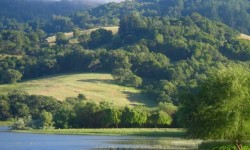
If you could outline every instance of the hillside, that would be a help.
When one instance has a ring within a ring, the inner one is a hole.
[[[58,128],[83,127],[116,127],[121,120],[122,127],[153,127],[157,124],[161,127],[171,126],[176,127],[182,126],[175,122],[183,116],[175,115],[177,108],[187,101],[192,103],[191,96],[182,98],[182,94],[188,93],[195,94],[200,84],[210,77],[212,73],[225,68],[236,66],[245,70],[249,69],[250,51],[250,42],[239,38],[241,33],[247,33],[249,26],[237,26],[242,32],[218,21],[204,14],[204,10],[213,4],[219,7],[213,13],[218,15],[219,21],[230,10],[233,16],[225,17],[233,22],[245,22],[239,19],[244,15],[238,15],[239,21],[234,18],[235,13],[234,8],[227,9],[229,4],[237,6],[238,1],[229,1],[225,6],[226,11],[220,11],[221,15],[217,10],[224,10],[224,1],[211,1],[163,0],[134,0],[117,3],[111,3],[86,11],[74,13],[68,16],[55,16],[48,22],[37,21],[24,23],[2,18],[0,26],[0,95],[0,108],[6,108],[0,120],[18,117],[24,118],[31,115],[35,121],[40,113],[40,109],[50,113],[58,120],[59,125],[54,126]],[[120,106],[125,106],[121,110],[105,104],[85,103],[81,98],[75,99],[80,94],[84,94],[89,101],[107,101]],[[60,120],[65,113],[70,119],[79,116],[77,120],[64,120],[68,125],[61,125]],[[15,89],[20,89],[36,95],[29,95],[20,92],[5,94]],[[135,107],[131,108],[126,106],[142,105],[155,106],[148,101],[155,102],[158,107]],[[110,122],[102,124],[104,114],[111,117]],[[57,35],[56,45],[51,46],[46,39],[51,43],[55,42],[55,38],[51,35]],[[91,74],[86,72],[105,72],[109,74]],[[50,97],[36,96],[37,95],[51,96],[62,101],[56,100]],[[143,90],[144,96],[139,92],[138,87]],[[114,85],[114,80],[118,83],[123,86]],[[111,27],[104,29],[96,29],[99,27]],[[74,74],[77,72],[84,72],[87,74]],[[242,5],[248,1],[241,0]],[[158,121],[163,117],[164,122]],[[196,2],[201,5],[192,5]],[[60,111],[62,105],[66,106]],[[66,97],[74,97],[65,100]],[[23,111],[15,111],[16,108]],[[81,120],[84,115],[85,121]],[[89,115],[91,110],[93,116]],[[96,124],[96,120],[101,121]],[[120,119],[116,117],[120,115]]]
[[[69,39],[69,43],[79,43],[77,39],[78,38],[74,38],[73,33],[74,32],[68,32],[63,34],[65,35],[65,36],[68,41]],[[118,31],[119,27],[117,26],[113,26],[109,27],[100,27],[103,29],[110,31],[112,31],[113,34],[116,34]],[[82,30],[80,31],[80,35],[86,34],[90,34],[91,32],[96,30],[101,28],[91,28],[93,29]],[[47,42],[51,44],[54,44],[56,41],[56,36],[51,36],[47,38],[46,37]]]
[[[10,0],[12,1],[6,0],[1,0],[0,3],[0,15],[9,18],[14,18],[19,21],[26,22],[36,20],[46,20],[50,19],[53,15],[69,15],[74,12],[76,11],[80,11],[89,9],[95,7],[100,4],[89,0],[85,0],[84,2],[78,1],[73,1],[75,2],[64,0],[65,1],[53,0]]]
[[[189,16],[193,13],[196,12],[212,20],[222,22],[233,28],[234,28],[246,34],[250,32],[249,26],[250,24],[249,20],[250,16],[249,10],[250,4],[248,0],[220,0],[216,1],[212,0],[196,0],[194,1],[186,0],[139,0],[132,0],[119,3],[111,3],[97,7],[87,11],[83,12],[79,12],[75,13],[70,16],[72,23],[77,26],[83,28],[89,27],[93,27],[97,26],[101,24],[106,25],[118,25],[121,18],[133,12],[138,13],[143,16],[177,18],[185,16]]]
[[[109,74],[99,74],[88,73],[84,74],[77,74],[61,75],[50,77],[33,80],[27,81],[20,83],[8,85],[0,85],[0,94],[6,94],[13,90],[20,90],[28,92],[30,94],[40,95],[47,96],[51,96],[59,100],[64,100],[68,97],[76,97],[80,94],[84,94],[86,96],[87,100],[97,102],[106,101],[114,104],[119,106],[136,105],[144,105],[151,106],[154,104],[150,100],[141,94],[140,95],[140,90],[131,87],[127,87],[116,85],[111,75]]]

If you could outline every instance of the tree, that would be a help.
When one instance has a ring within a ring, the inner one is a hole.
[[[92,102],[86,102],[88,103],[82,102],[78,102],[80,103],[76,104],[74,108],[76,116],[76,122],[78,127],[83,127],[88,128],[92,127],[93,128],[97,126],[97,122],[100,121],[96,119],[96,115],[95,115],[100,109],[100,108],[96,103]]]
[[[128,127],[142,127],[145,123],[146,125],[147,119],[147,114],[148,116],[146,109],[143,107],[139,106],[134,108],[125,107],[122,113],[122,122],[123,126]]]
[[[17,104],[16,102],[13,106],[12,104],[11,107],[12,114],[16,119],[20,118],[24,118],[28,117],[29,113],[30,115],[29,108],[26,104],[25,104],[17,102]]]
[[[80,36],[81,34],[81,32],[79,28],[74,28],[73,31],[73,36],[76,38]]]
[[[107,43],[111,41],[113,36],[112,33],[112,31],[110,31],[100,28],[100,29],[93,31],[90,33],[90,39],[91,37],[90,46],[91,48],[95,48]]]
[[[114,107],[113,108],[109,108],[103,109],[104,115],[102,119],[102,123],[104,126],[102,127],[106,127],[115,126],[117,129],[118,127],[118,126],[121,121],[121,111],[118,109]]]
[[[86,96],[83,94],[78,94],[77,98],[80,100],[86,100]]]
[[[41,127],[44,128],[52,127],[53,125],[53,117],[51,113],[46,111],[43,111],[41,114],[40,118],[41,120],[40,119],[41,123]]]
[[[10,110],[10,106],[7,100],[3,99],[0,99],[0,120],[6,120],[10,118],[11,117]]]
[[[156,42],[160,44],[163,44],[164,42],[164,36],[161,34],[158,33],[154,35],[156,36],[154,37]]]
[[[169,116],[166,112],[162,111],[159,111],[159,112],[151,114],[149,118],[150,125],[151,124],[155,126],[153,127],[163,127],[168,126],[172,123],[172,119],[171,116]]]
[[[56,35],[56,43],[59,45],[64,45],[68,43],[68,41],[65,34],[61,32],[58,32]]]
[[[9,69],[5,71],[2,73],[2,82],[5,83],[14,83],[20,80],[21,80],[22,76],[22,72],[21,74],[18,70],[11,69]]]
[[[68,105],[63,105],[55,114],[53,118],[55,123],[55,127],[58,128],[65,128],[63,129],[67,128],[72,127],[73,123],[73,121],[75,118],[75,116],[72,106]]]
[[[138,76],[134,75],[131,70],[127,69],[126,69],[118,68],[120,69],[115,69],[112,74],[113,77],[119,84],[129,86],[139,87],[142,83],[142,79]]]
[[[88,44],[90,40],[90,35],[88,34],[81,34],[83,35],[79,35],[77,39],[78,39],[79,42],[84,48],[88,48]]]
[[[250,131],[250,120],[249,116],[250,112],[250,74],[249,70],[245,68],[238,65],[233,65],[235,66],[221,67],[218,70],[214,70],[209,73],[209,77],[203,82],[198,84],[194,91],[197,92],[188,92],[181,96],[182,100],[182,106],[180,110],[181,114],[181,118],[187,128],[187,132],[189,136],[193,138],[210,139],[217,139],[230,140],[236,145],[238,150],[242,149],[242,141],[249,139]]]

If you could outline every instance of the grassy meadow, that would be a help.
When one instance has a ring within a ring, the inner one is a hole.
[[[240,34],[240,38],[239,36],[240,39],[250,40],[250,36],[245,34]]]
[[[69,41],[69,43],[74,44],[74,43],[78,43],[78,40],[77,39],[73,37],[73,32],[67,32],[69,33],[64,33],[66,37]],[[112,31],[113,34],[116,34],[118,31],[119,27],[117,26],[114,26],[110,27],[100,27],[107,30]],[[96,29],[101,29],[99,28],[92,28],[94,29],[83,30],[79,33],[82,35],[83,34],[89,34],[93,31],[98,30]],[[55,44],[56,38],[55,36],[50,36],[52,37],[49,37],[46,39],[48,43],[53,44],[51,45]]]
[[[155,106],[147,97],[140,93],[140,90],[130,87],[121,86],[116,84],[115,83],[112,76],[110,74],[100,73],[79,73],[77,74],[70,74],[53,76],[36,79],[14,84],[10,84],[0,85],[0,94],[6,94],[11,91],[16,90],[26,91],[27,93],[32,94],[38,95],[51,96],[59,100],[64,100],[68,97],[76,97],[80,94],[84,94],[88,101],[92,101],[97,102],[106,101],[118,106],[124,106],[131,105],[129,106],[138,105]]]

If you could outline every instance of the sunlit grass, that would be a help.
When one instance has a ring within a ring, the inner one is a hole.
[[[99,102],[104,101],[112,103],[117,106],[136,105],[141,105],[154,106],[154,103],[144,95],[140,93],[140,90],[131,87],[127,87],[118,85],[114,82],[113,78],[110,74],[100,73],[80,73],[76,74],[70,74],[54,76],[41,78],[39,79],[26,81],[21,83],[2,85],[0,85],[0,94],[6,94],[13,90],[18,90],[25,91],[30,94],[49,96],[51,96],[59,100],[64,100],[68,97],[76,97],[80,94],[84,94],[88,101]]]
[[[100,128],[96,129],[49,129],[39,130],[21,130],[17,132],[27,132],[36,133],[55,134],[60,134],[85,135],[128,135],[147,136],[168,137],[171,138],[183,138],[185,134],[185,130],[183,129],[178,129],[158,128],[105,128],[101,129]]]
[[[250,36],[245,34],[240,34],[239,39],[241,39],[250,40]]]
[[[111,31],[112,31],[113,34],[116,34],[118,31],[119,27],[117,26],[113,26],[111,27],[104,27],[96,28],[85,30],[80,31],[80,35],[85,34],[90,34],[91,32],[101,28]],[[73,32],[66,32],[68,33],[64,33],[67,40],[68,38],[69,42],[70,43],[72,44],[79,43],[77,39],[73,37]],[[56,42],[56,36],[52,36],[50,37],[49,37],[46,39],[48,43],[53,44]]]

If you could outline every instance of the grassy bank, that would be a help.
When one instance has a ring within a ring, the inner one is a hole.
[[[0,126],[9,126],[13,124],[13,121],[0,121]]]
[[[34,133],[45,134],[59,134],[78,135],[127,135],[146,136],[154,136],[161,137],[180,138],[184,138],[185,134],[185,130],[181,129],[174,129],[154,128],[123,128],[119,129],[115,128],[110,128],[108,129],[56,129],[36,130],[17,130],[16,132]]]

